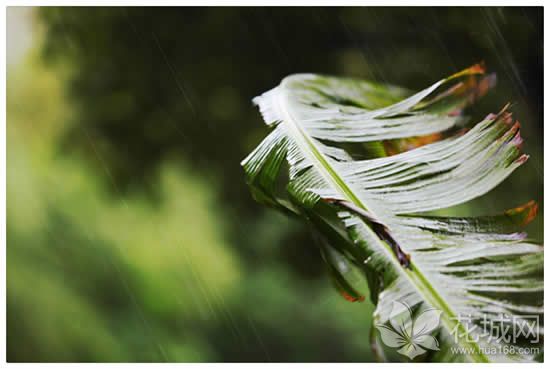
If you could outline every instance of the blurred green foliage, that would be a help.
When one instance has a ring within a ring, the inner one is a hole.
[[[368,328],[369,307],[349,305],[319,283],[296,280],[281,266],[268,261],[257,272],[243,266],[227,240],[227,223],[207,182],[173,161],[163,164],[157,184],[163,202],[154,203],[139,193],[115,197],[107,193],[101,177],[83,162],[57,153],[56,139],[71,108],[62,100],[61,85],[54,75],[35,59],[9,77],[8,174],[8,359],[12,361],[189,361],[277,360],[282,357],[288,360],[339,360],[341,356],[353,360],[362,360],[367,342],[362,333]],[[356,323],[362,326],[343,348],[316,356],[325,347],[345,338]],[[289,220],[271,214],[262,238],[276,242],[268,224],[290,227]],[[305,346],[296,346],[294,340],[304,342]]]
[[[542,196],[542,8],[293,8],[49,8],[37,9],[35,45],[31,54],[8,72],[7,175],[7,269],[8,361],[372,361],[369,342],[371,304],[347,302],[332,290],[310,231],[301,224],[256,205],[248,192],[239,163],[267,132],[250,98],[276,85],[287,73],[308,72],[347,75],[418,88],[482,59],[499,76],[499,85],[471,114],[474,120],[512,100],[531,159],[498,189],[471,204],[450,210],[464,214],[492,213]],[[535,238],[542,239],[541,216],[528,229]]]

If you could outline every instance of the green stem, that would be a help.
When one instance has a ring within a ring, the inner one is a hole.
[[[401,266],[391,250],[390,246],[380,240],[369,227],[366,227],[375,239],[379,240],[379,245],[388,251],[396,268],[409,279],[412,285],[416,286],[419,292],[429,304],[443,312],[443,319],[445,326],[450,333],[454,323],[458,330],[457,334],[465,338],[461,343],[462,346],[472,348],[478,355],[472,355],[472,359],[477,362],[491,362],[488,358],[480,349],[479,345],[473,341],[467,330],[462,323],[457,318],[455,323],[452,318],[456,318],[456,314],[436,290],[411,259],[410,269],[406,269]],[[295,133],[294,137],[300,147],[304,148],[304,153],[310,158],[313,164],[319,171],[323,177],[339,191],[346,199],[362,209],[369,211],[366,206],[329,163],[325,157],[316,146],[314,142],[302,129],[296,122],[286,108],[286,104],[282,101],[286,97],[284,93],[284,86],[281,86],[278,102],[279,107],[284,117],[284,121],[288,123],[287,127]]]

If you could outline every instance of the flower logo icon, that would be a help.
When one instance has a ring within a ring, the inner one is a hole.
[[[375,325],[379,331],[382,340],[388,347],[399,348],[397,352],[408,357],[411,360],[429,350],[439,351],[439,343],[432,335],[439,326],[441,311],[434,309],[429,309],[425,310],[414,320],[412,316],[412,309],[406,304],[394,300],[389,323]]]

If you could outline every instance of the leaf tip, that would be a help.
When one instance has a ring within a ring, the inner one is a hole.
[[[512,209],[506,210],[505,214],[510,217],[518,218],[518,222],[521,226],[525,226],[535,219],[538,213],[538,203],[533,200],[531,200],[525,204]]]
[[[350,302],[363,302],[365,299],[366,298],[362,295],[353,296],[341,290],[340,293],[344,298],[345,299]]]
[[[516,158],[515,164],[516,162],[519,166],[520,165],[524,163],[529,159],[529,155],[525,154],[522,154],[517,160]]]
[[[485,74],[486,70],[485,62],[481,60],[481,62],[475,64],[453,75],[453,77],[465,75],[478,74]]]
[[[514,125],[514,129],[517,129],[517,131],[513,138],[510,141],[510,143],[518,148],[521,148],[523,143],[523,139],[519,130],[520,124],[519,126],[519,122],[516,122]]]

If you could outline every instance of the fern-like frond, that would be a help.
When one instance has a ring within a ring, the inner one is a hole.
[[[484,69],[477,65],[436,83],[424,90],[407,97],[404,89],[361,81],[314,75],[295,75],[285,78],[278,87],[254,99],[266,123],[274,129],[242,163],[255,198],[260,202],[303,216],[323,235],[322,253],[337,287],[351,301],[361,300],[362,296],[344,277],[347,263],[361,269],[368,279],[371,298],[377,305],[374,320],[382,323],[390,319],[391,303],[398,301],[414,309],[434,308],[442,311],[441,349],[433,358],[443,360],[494,361],[533,360],[523,349],[518,355],[498,348],[502,346],[482,322],[482,318],[492,321],[503,315],[521,316],[525,323],[542,322],[542,247],[529,241],[519,229],[534,216],[537,206],[531,203],[500,215],[475,218],[428,217],[420,213],[460,204],[486,194],[529,158],[520,151],[521,140],[519,125],[505,108],[500,113],[489,115],[466,133],[449,137],[391,156],[355,159],[354,148],[365,143],[450,132],[465,122],[461,111],[494,84],[494,76],[483,77]],[[450,354],[455,341],[467,354]],[[467,326],[462,320],[464,316],[473,323]]]

